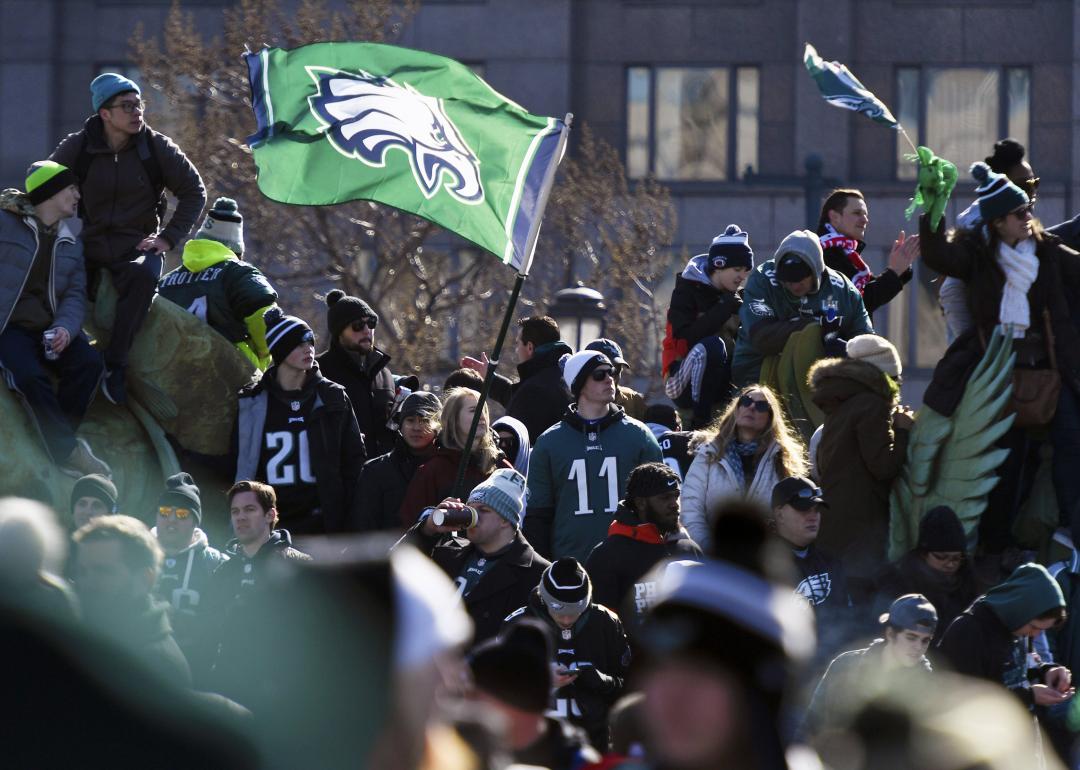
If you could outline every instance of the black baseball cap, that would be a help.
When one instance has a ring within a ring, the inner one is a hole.
[[[822,490],[809,478],[794,476],[783,479],[774,486],[771,498],[771,507],[775,508],[788,504],[799,510],[809,510],[814,504],[827,508],[828,505],[822,496]]]
[[[897,598],[892,604],[888,612],[880,615],[879,622],[901,630],[910,630],[925,633],[935,633],[938,621],[937,612],[933,604],[924,596],[920,594],[906,594]]]
[[[588,344],[584,350],[595,350],[604,353],[615,366],[630,368],[630,366],[623,356],[622,348],[613,340],[605,338],[600,338]]]
[[[786,283],[794,283],[802,280],[812,275],[813,272],[809,264],[800,256],[794,253],[787,253],[777,262],[775,274],[777,279],[781,282]]]

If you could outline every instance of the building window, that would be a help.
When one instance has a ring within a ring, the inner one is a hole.
[[[1029,140],[1030,86],[1030,70],[1021,67],[964,68],[902,67],[897,70],[896,101],[897,117],[914,142],[928,146],[938,155],[954,162],[958,168],[965,169],[991,152],[993,144],[1002,137],[1011,136],[1026,146]],[[916,166],[902,157],[912,151],[902,137],[896,136],[897,178],[912,181],[916,176]]]
[[[627,73],[627,129],[626,164],[631,178],[641,178],[651,173],[664,181],[725,181],[741,178],[748,169],[758,169],[759,71],[756,67],[630,67]]]

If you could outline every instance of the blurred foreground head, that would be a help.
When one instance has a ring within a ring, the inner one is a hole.
[[[832,770],[1007,770],[1039,766],[1052,770],[1063,770],[1047,738],[1042,736],[1043,764],[1036,762],[1036,734],[1031,715],[1021,707],[1018,701],[999,686],[969,678],[935,672],[933,678],[890,680],[890,684],[849,692],[851,712],[841,728],[822,735],[816,744],[824,764]]]
[[[653,577],[657,584],[657,596],[641,634],[646,666],[642,687],[650,747],[661,767],[676,769],[735,767],[768,770],[787,768],[786,743],[780,731],[785,692],[793,670],[814,652],[815,636],[812,613],[771,566],[775,562],[763,512],[740,508],[720,514],[715,530],[738,540],[743,547],[731,553],[739,562],[716,559],[703,564],[675,562],[659,566]],[[731,542],[720,537],[716,543]]]

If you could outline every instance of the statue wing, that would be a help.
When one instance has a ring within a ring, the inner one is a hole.
[[[957,409],[951,417],[945,417],[926,405],[918,413],[909,443],[907,461],[891,490],[889,558],[895,560],[916,546],[919,523],[926,511],[939,505],[948,505],[956,512],[969,538],[973,543],[980,517],[986,507],[988,495],[998,482],[997,469],[1006,458],[1009,450],[996,447],[995,443],[1010,429],[1016,415],[1003,413],[1012,392],[1012,371],[1015,358],[1010,337],[995,329],[985,353],[969,379]]]

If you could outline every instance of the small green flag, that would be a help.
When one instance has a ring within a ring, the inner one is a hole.
[[[377,201],[426,218],[489,251],[522,272],[527,274],[553,175],[564,151],[567,125],[561,120],[533,115],[495,91],[467,67],[454,60],[420,51],[378,43],[316,43],[291,50],[272,48],[245,54],[258,130],[248,141],[254,152],[260,190],[272,200],[299,205],[335,204],[358,199]]]
[[[864,114],[876,122],[895,128],[900,128],[899,123],[886,106],[871,92],[841,63],[834,61],[825,62],[811,44],[807,43],[804,52],[804,63],[807,70],[816,83],[824,98],[832,105]]]

